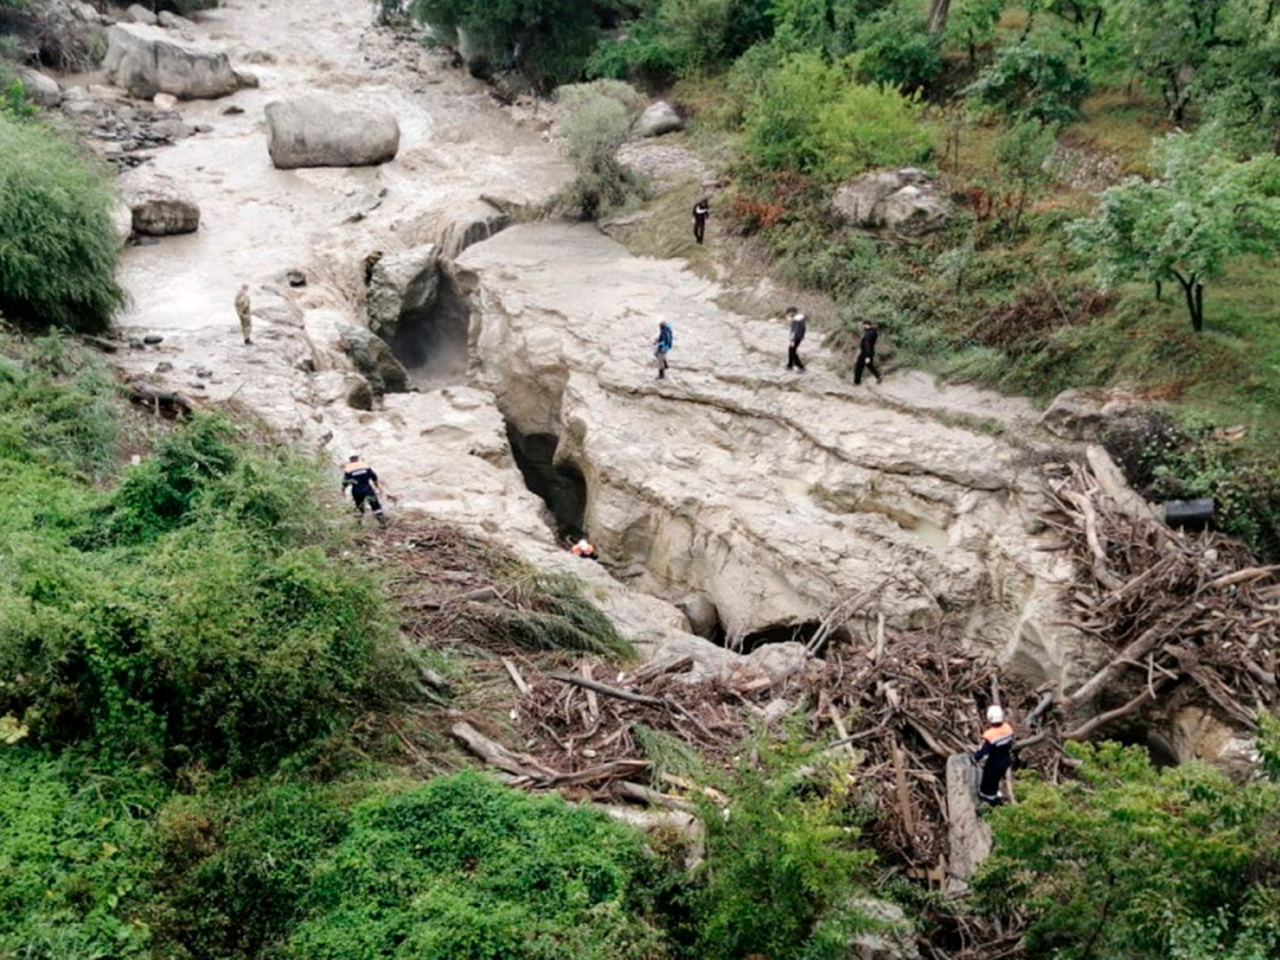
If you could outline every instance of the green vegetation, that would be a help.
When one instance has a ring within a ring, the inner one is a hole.
[[[0,312],[12,319],[82,331],[103,330],[124,301],[124,294],[114,277],[117,245],[109,214],[112,197],[105,173],[96,162],[37,121],[17,119],[8,111],[0,109],[0,154],[6,158],[0,173]]]
[[[562,206],[585,219],[597,218],[622,205],[636,188],[617,160],[618,149],[624,143],[643,104],[643,98],[626,83],[610,80],[599,80],[592,83],[567,85],[558,88],[557,95],[561,108],[559,127],[565,153],[574,165],[576,177],[559,199]]]
[[[994,814],[995,853],[984,865],[974,886],[990,911],[1008,917],[1015,907],[1028,913],[1027,946],[1033,955],[1073,960],[1102,957],[1254,960],[1277,955],[1280,945],[1280,786],[1270,780],[1239,785],[1197,764],[1157,771],[1143,749],[1104,744],[1071,746],[1072,754],[1083,761],[1078,780],[1055,788],[1029,781],[1021,782],[1018,803]]]

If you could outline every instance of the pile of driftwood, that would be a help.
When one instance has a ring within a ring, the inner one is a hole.
[[[877,847],[920,874],[941,883],[947,854],[946,759],[976,746],[982,707],[997,697],[1007,703],[1034,704],[1036,692],[1001,684],[997,669],[961,651],[940,632],[903,633],[884,629],[882,620],[864,645],[831,649],[825,660],[812,659],[786,677],[742,670],[692,682],[687,674],[695,666],[688,657],[621,672],[584,659],[571,670],[540,671],[531,663],[502,659],[516,693],[514,714],[524,745],[518,752],[503,746],[463,721],[452,732],[470,751],[513,776],[518,786],[565,789],[582,799],[627,799],[688,810],[695,787],[685,774],[671,771],[661,748],[663,734],[693,749],[706,764],[730,766],[754,733],[766,729],[777,735],[788,722],[846,763],[860,801],[876,808],[868,829]]]
[[[1113,650],[1111,658],[1056,705],[1062,740],[1081,740],[1157,701],[1166,709],[1198,701],[1240,728],[1254,729],[1257,710],[1277,706],[1277,643],[1280,633],[1280,566],[1257,566],[1241,544],[1217,533],[1188,534],[1171,530],[1149,507],[1116,487],[1105,462],[1091,457],[1091,467],[1065,463],[1052,470],[1046,485],[1056,510],[1045,518],[1077,560],[1079,576],[1065,600],[1072,624]]]

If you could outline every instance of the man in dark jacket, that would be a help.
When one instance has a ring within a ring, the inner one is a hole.
[[[342,488],[344,492],[350,487],[359,520],[363,520],[365,503],[368,502],[374,516],[380,526],[386,526],[386,521],[379,497],[378,478],[376,472],[362,461],[358,454],[352,454],[343,470]]]
[[[787,370],[797,369],[801,372],[805,372],[805,366],[798,354],[798,348],[805,337],[806,329],[806,316],[795,307],[791,306],[786,309],[785,316],[790,323],[790,335]]]
[[[706,222],[709,215],[709,203],[705,198],[698,201],[693,209],[693,221],[695,241],[700,245],[703,244],[704,239]]]
[[[871,321],[865,320],[861,323],[863,331],[859,347],[859,351],[855,366],[854,383],[860,385],[864,369],[869,369],[876,379],[877,383],[882,382],[882,377],[874,361],[875,348],[878,337],[878,330]]]
[[[987,718],[991,726],[984,732],[982,746],[972,754],[973,762],[978,763],[985,759],[978,794],[981,801],[994,806],[1002,803],[1001,783],[1011,764],[1015,736],[1012,726],[1006,722],[1002,708],[996,704],[987,709]]]

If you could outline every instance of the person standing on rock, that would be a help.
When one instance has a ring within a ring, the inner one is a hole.
[[[244,342],[247,345],[251,344],[251,328],[252,324],[251,307],[247,284],[242,284],[237,293],[234,303],[239,320]]]
[[[693,227],[695,239],[698,245],[703,244],[704,240],[706,222],[709,216],[709,203],[705,198],[699,200],[693,209]]]
[[[654,354],[658,368],[657,379],[665,379],[665,373],[668,368],[667,354],[671,351],[673,344],[673,331],[669,323],[665,321],[660,321],[658,335],[654,342],[655,350]]]
[[[874,361],[875,350],[878,337],[878,330],[870,320],[864,320],[861,325],[863,331],[860,342],[858,355],[855,363],[854,382],[856,386],[861,383],[864,369],[868,369],[875,376],[877,384],[882,382],[882,377]]]
[[[355,508],[359,521],[363,521],[365,506],[367,501],[380,526],[386,527],[386,520],[379,496],[378,478],[376,472],[361,460],[359,454],[352,454],[343,469],[342,490],[351,489]]]
[[[790,324],[789,336],[790,335],[787,370],[798,369],[801,373],[805,372],[805,366],[798,354],[798,349],[806,334],[806,317],[796,306],[786,308],[785,315]]]
[[[987,719],[990,725],[983,735],[983,744],[972,755],[973,763],[981,763],[985,758],[978,794],[980,800],[994,806],[1003,803],[1001,783],[1011,764],[1015,739],[1013,727],[1006,721],[1003,709],[996,704],[987,708]]]

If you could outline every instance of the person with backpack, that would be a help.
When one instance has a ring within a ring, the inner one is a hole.
[[[794,306],[789,306],[785,312],[785,317],[790,323],[790,337],[787,366],[787,370],[798,369],[801,373],[805,372],[805,366],[798,354],[798,348],[805,337],[806,329],[806,317]]]
[[[874,361],[875,350],[878,337],[878,330],[870,320],[864,320],[861,325],[863,331],[859,346],[859,352],[855,363],[854,380],[855,385],[860,385],[864,369],[869,369],[876,379],[877,383],[882,383],[882,377]]]
[[[665,320],[660,322],[658,336],[654,342],[655,350],[654,354],[658,368],[657,379],[663,379],[668,366],[667,355],[673,347],[673,331],[669,323]]]
[[[693,226],[696,243],[700,245],[704,243],[704,239],[706,222],[709,216],[709,202],[705,199],[700,199],[693,209]]]

